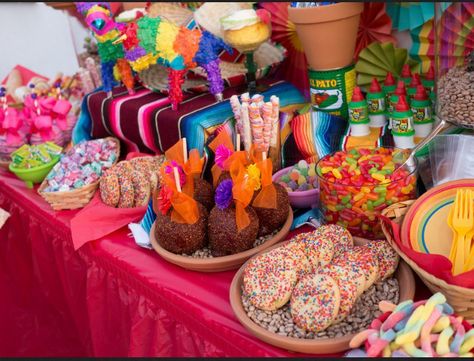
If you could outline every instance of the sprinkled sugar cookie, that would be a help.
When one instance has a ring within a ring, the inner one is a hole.
[[[282,252],[289,251],[288,256],[294,259],[296,268],[297,268],[298,279],[302,277],[306,274],[311,273],[313,270],[312,266],[305,253],[303,250],[301,243],[297,242],[289,242],[284,246],[280,247]]]
[[[314,271],[316,271],[319,267],[323,267],[331,262],[334,254],[334,245],[328,238],[320,236],[317,232],[317,230],[311,232],[299,234],[290,241],[292,242],[296,242],[301,244],[302,248],[306,255]]]
[[[335,256],[353,247],[353,240],[352,236],[348,230],[338,225],[332,224],[329,224],[320,226],[315,230],[316,234],[329,239],[333,243]]]
[[[344,267],[348,265],[354,269],[352,270],[360,270],[364,276],[365,280],[364,291],[371,287],[378,279],[378,259],[374,256],[372,252],[366,248],[355,246],[355,247],[341,254],[333,260],[332,264]]]
[[[119,181],[117,176],[114,172],[109,169],[102,176],[100,180],[100,195],[103,202],[108,205],[112,207],[116,207],[118,205],[120,197]]]
[[[387,241],[383,240],[376,240],[368,242],[365,246],[376,253],[379,264],[379,279],[383,280],[387,278],[393,274],[397,268],[399,260],[399,256],[396,252],[390,245]]]
[[[290,309],[293,320],[298,327],[311,332],[319,332],[329,327],[339,312],[340,298],[340,292],[336,281],[331,276],[320,274],[314,275],[307,275],[298,282],[291,296],[291,304]]]
[[[318,271],[322,274],[328,275],[333,278],[336,282],[339,288],[340,294],[340,304],[338,313],[334,320],[332,324],[338,323],[344,320],[350,313],[354,305],[357,298],[357,286],[354,281],[354,277],[350,270],[343,268],[339,266],[334,266],[330,265],[325,268]]]
[[[147,204],[150,196],[150,185],[147,178],[145,174],[134,170],[132,173],[131,179],[133,184],[134,194],[134,206],[137,207],[143,206]]]
[[[319,273],[324,273],[328,272],[333,273],[338,275],[338,277],[351,283],[355,285],[356,289],[356,296],[358,297],[364,293],[365,287],[365,277],[363,271],[359,268],[354,267],[350,264],[344,264],[340,263],[338,264],[331,264],[324,268],[320,269]]]
[[[134,207],[134,189],[133,185],[132,176],[127,174],[120,177],[119,176],[120,192],[120,199],[118,205],[119,208],[130,208]]]
[[[243,275],[244,292],[249,296],[249,300],[251,304],[260,309],[267,311],[272,311],[282,307],[289,301],[293,289],[297,280],[297,269],[295,266],[295,261],[289,257],[287,251],[281,251],[281,247],[272,250],[252,259],[245,268]]]
[[[146,175],[147,179],[146,181],[150,183],[150,187],[152,191],[157,188],[158,184],[158,178],[156,174],[157,170],[156,169],[156,164],[154,159],[155,157],[148,156],[146,157],[140,157],[131,159],[130,162],[133,168],[138,171]]]

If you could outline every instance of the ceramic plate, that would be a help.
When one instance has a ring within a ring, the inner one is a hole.
[[[430,254],[439,254],[445,256],[449,255],[453,234],[447,223],[447,218],[454,201],[455,196],[458,188],[469,188],[474,189],[474,179],[467,179],[463,180],[448,182],[427,192],[412,205],[405,218],[402,225],[401,235],[403,243],[418,252]]]

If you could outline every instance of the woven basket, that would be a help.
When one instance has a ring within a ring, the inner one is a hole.
[[[96,191],[100,183],[100,179],[92,183],[81,188],[70,191],[52,192],[46,192],[42,191],[47,187],[47,179],[45,179],[38,188],[38,192],[51,206],[56,211],[66,209],[75,209],[82,208],[90,202]],[[120,144],[117,138],[109,137],[104,139],[113,140],[117,145],[117,156],[114,164],[117,163],[120,152]]]
[[[181,6],[175,3],[157,2],[159,3],[152,3],[148,10],[148,16],[153,17],[162,17],[175,24],[179,26],[183,26],[188,24],[193,18],[193,12],[189,9]]]
[[[440,292],[446,296],[448,302],[454,309],[457,314],[464,317],[470,323],[474,323],[474,289],[465,288],[449,284],[443,280],[437,278],[420,267],[399,249],[396,243],[391,229],[382,221],[382,229],[388,241],[400,256],[418,275],[424,283],[433,293]],[[414,202],[414,200],[393,204],[382,211],[382,215],[390,219],[397,224],[401,224],[405,215],[409,208]]]

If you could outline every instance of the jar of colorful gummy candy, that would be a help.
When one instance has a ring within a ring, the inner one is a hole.
[[[378,216],[382,210],[391,204],[416,198],[416,181],[417,163],[410,169],[406,164],[399,168],[405,161],[408,154],[399,148],[385,148],[355,148],[348,151],[338,151],[324,157],[317,163],[316,171],[319,178],[320,196],[320,207],[326,223],[333,223],[343,226],[349,230],[352,235],[372,239],[384,237],[379,223]]]

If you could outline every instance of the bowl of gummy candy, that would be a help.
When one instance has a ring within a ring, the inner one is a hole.
[[[408,154],[401,149],[385,147],[377,148],[354,148],[348,151],[337,151],[320,159],[316,166],[320,192],[320,201],[321,209],[325,222],[341,225],[346,228],[355,236],[370,239],[384,238],[378,217],[383,209],[392,204],[416,198],[417,162],[414,158],[415,166],[404,163]]]
[[[282,169],[273,175],[273,181],[280,184],[287,190],[291,206],[295,208],[313,208],[317,205],[319,197],[318,182],[318,178],[316,172],[316,163],[308,163],[304,160],[300,160],[298,163],[292,166]]]

